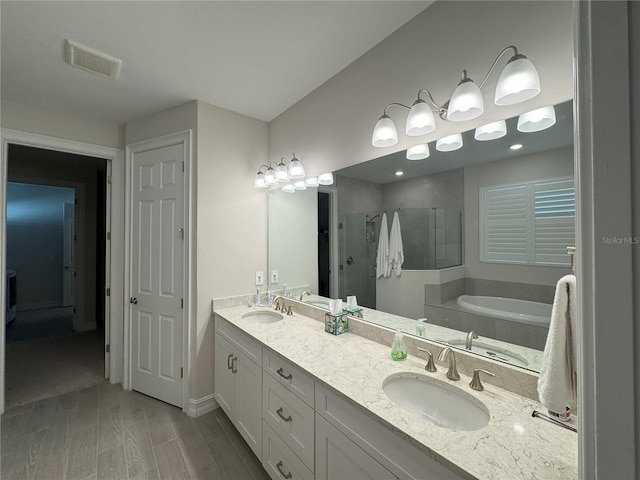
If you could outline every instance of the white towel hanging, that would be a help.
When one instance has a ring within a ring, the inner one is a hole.
[[[543,356],[541,370],[538,382],[538,392],[540,401],[549,411],[564,414],[566,406],[575,407],[577,393],[576,378],[577,380],[576,363],[577,343],[576,334],[577,310],[576,287],[576,277],[568,274],[557,283],[550,325]]]
[[[376,259],[376,277],[378,278],[390,276],[389,261],[389,237],[386,213],[383,213],[381,220],[380,229],[378,239],[378,247]]]
[[[403,246],[400,223],[397,211],[394,214],[389,241],[389,268],[396,276],[400,276],[402,272],[402,265],[404,261]]]

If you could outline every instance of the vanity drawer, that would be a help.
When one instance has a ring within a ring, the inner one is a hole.
[[[314,480],[314,473],[308,468],[305,465],[273,430],[266,421],[263,425],[263,466],[273,480],[295,480],[300,479],[307,480]]]
[[[263,371],[263,419],[281,438],[309,469],[313,470],[314,466],[314,411],[300,399],[284,388],[267,373]]]
[[[273,352],[265,348],[263,352],[263,367],[278,383],[301,399],[308,405],[313,408],[314,406],[314,380],[309,374]]]
[[[262,365],[262,345],[257,341],[246,334],[232,324],[217,315],[215,316],[216,328],[216,335],[222,335],[231,343],[242,351],[247,357],[258,365]]]

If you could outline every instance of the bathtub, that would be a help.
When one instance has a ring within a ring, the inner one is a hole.
[[[498,297],[462,295],[456,299],[457,305],[468,311],[514,322],[549,328],[552,309],[552,305],[543,303]]]

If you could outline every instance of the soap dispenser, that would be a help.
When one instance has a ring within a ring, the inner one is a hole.
[[[395,361],[401,361],[406,360],[407,356],[407,350],[403,334],[400,329],[397,329],[393,342],[391,352],[391,358]]]

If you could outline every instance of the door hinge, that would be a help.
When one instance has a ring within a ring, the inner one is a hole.
[[[180,372],[180,377],[182,380],[183,376],[183,367],[181,367]]]
[[[76,206],[78,202],[77,198],[74,198],[74,203]]]
[[[110,353],[110,344],[107,344],[105,348],[106,353]]]
[[[184,240],[184,228],[179,228],[177,229],[178,233],[179,234],[181,239]]]
[[[182,172],[186,171],[185,170],[185,163],[186,162],[182,161]]]
[[[106,296],[109,297],[110,295],[110,288],[106,288]]]
[[[181,298],[181,309],[185,308],[184,307],[184,300],[185,299]]]
[[[107,240],[111,240],[111,232],[107,232],[106,235]]]
[[[73,311],[74,314],[78,312],[77,311],[75,307],[74,306]]]
[[[107,184],[111,185],[112,183],[112,178],[113,177],[109,176],[107,178]]]

